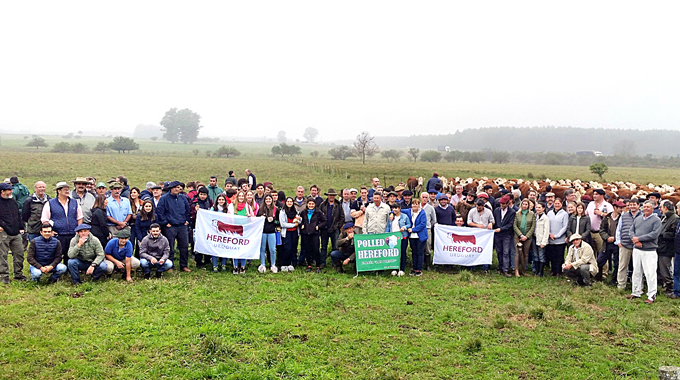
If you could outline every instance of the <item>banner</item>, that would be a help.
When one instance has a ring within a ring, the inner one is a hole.
[[[494,231],[486,229],[465,227],[450,226],[438,224],[435,227],[434,255],[433,264],[442,264],[470,266],[488,264],[492,264]]]
[[[372,271],[394,269],[399,269],[400,265],[401,249],[401,232],[392,232],[394,233],[372,234],[355,234],[354,236],[356,263],[357,272],[366,271]]]
[[[207,255],[230,258],[245,259],[260,259],[260,249],[264,223],[264,217],[249,217],[199,209],[197,216],[195,234],[195,251]]]

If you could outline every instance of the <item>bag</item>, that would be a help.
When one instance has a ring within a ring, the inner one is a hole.
[[[278,230],[275,232],[276,240],[276,245],[282,245],[281,234],[280,230]]]

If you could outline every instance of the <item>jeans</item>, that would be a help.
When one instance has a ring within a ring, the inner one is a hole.
[[[74,285],[80,282],[80,275],[79,271],[84,271],[88,269],[93,262],[83,260],[76,258],[72,258],[68,260],[68,269],[71,275],[72,281]],[[100,264],[94,268],[94,272],[92,274],[92,278],[95,282],[97,280],[106,272],[107,266],[103,259]]]
[[[236,268],[238,267],[245,268],[246,263],[246,259],[232,259],[233,263],[233,267]]]
[[[424,262],[424,252],[427,241],[420,241],[419,238],[409,238],[409,242],[411,247],[412,254],[413,268],[414,271],[422,271],[423,266]]]
[[[676,296],[680,296],[680,253],[675,253],[674,262],[673,284],[673,292]]]
[[[280,258],[280,262],[281,266],[286,266],[297,265],[297,252],[298,240],[299,236],[297,230],[291,231],[286,231],[286,235],[283,238],[283,253]]]
[[[275,267],[276,259],[276,233],[263,233],[261,242],[260,253],[260,265],[266,266],[266,255],[267,243],[269,246],[271,265]]]
[[[212,263],[213,267],[217,267],[218,265],[219,259],[221,259],[221,263],[222,267],[225,267],[227,264],[227,258],[220,258],[216,256],[212,256]]]
[[[8,235],[4,230],[0,232],[0,278],[9,278],[9,270],[8,259],[9,251],[12,250],[14,278],[17,279],[23,279],[24,277],[23,273],[24,249],[22,238],[20,234],[13,236]]]
[[[611,278],[615,279],[618,274],[618,270],[613,268],[618,268],[618,257],[619,247],[614,244],[609,242],[605,242],[604,250],[597,255],[597,262],[599,270],[598,274],[602,275],[604,265],[610,260],[612,260],[613,264],[610,268]]]
[[[59,279],[67,270],[66,265],[60,263],[50,271],[46,273],[52,273],[49,280],[55,281]],[[43,273],[40,269],[29,265],[29,269],[32,280],[36,282],[40,279]]]
[[[498,261],[499,268],[503,273],[507,273],[510,266],[510,251],[513,239],[511,235],[507,234],[503,234],[497,233],[494,238],[494,243],[496,250]]]
[[[320,261],[322,266],[325,266],[328,247],[328,240],[330,237],[331,245],[331,250],[336,250],[338,249],[337,245],[337,241],[339,236],[339,231],[330,232],[326,229],[322,229],[320,237],[321,237],[321,242]]]
[[[538,245],[536,247],[536,254],[534,257],[534,262],[537,263],[545,263],[546,261],[546,257],[545,253],[547,246],[546,246],[542,248]]]
[[[150,260],[144,259],[140,259],[140,265],[145,275],[150,274],[151,269],[156,269],[157,272],[163,272],[168,270],[172,268],[173,263],[170,259],[166,260],[161,266],[158,262],[155,264],[151,264]]]
[[[179,226],[164,227],[164,236],[168,239],[170,246],[170,254],[169,259],[174,262],[175,260],[175,240],[177,240],[177,245],[180,256],[180,269],[188,267],[188,227],[184,224]]]
[[[347,254],[339,250],[333,250],[330,254],[333,263],[335,267],[340,267],[343,265],[343,261],[351,256],[351,254]]]

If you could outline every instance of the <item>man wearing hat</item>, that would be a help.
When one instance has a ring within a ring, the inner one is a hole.
[[[484,206],[488,209],[493,212],[494,208],[494,207],[490,199],[494,197],[491,196],[487,194],[489,193],[483,192],[479,194],[478,194],[477,198],[478,200],[480,199],[484,201]]]
[[[439,177],[438,173],[435,172],[431,178],[427,181],[426,188],[428,192],[435,189],[435,184],[442,184],[442,181],[437,177]]]
[[[403,191],[407,190],[403,184],[399,184],[395,189],[394,191],[397,193],[397,202],[400,203],[403,201]]]
[[[495,209],[493,213],[495,224],[494,229],[495,227],[494,243],[498,259],[499,268],[505,277],[512,277],[508,272],[511,264],[510,261],[511,257],[510,253],[513,242],[515,212],[512,208],[507,206],[510,200],[510,195],[505,195],[498,200],[500,207]]]
[[[137,258],[133,256],[133,249],[132,244],[129,240],[130,236],[130,232],[127,230],[120,230],[115,238],[114,238],[109,241],[104,249],[105,257],[105,262],[107,267],[106,272],[108,274],[112,274],[114,270],[118,270],[122,272],[122,278],[131,283],[132,279],[131,274],[131,269],[136,269],[140,266],[140,262]]]
[[[87,275],[92,275],[93,282],[97,280],[106,272],[107,267],[104,260],[105,256],[104,251],[99,240],[90,233],[91,226],[86,224],[80,224],[75,229],[77,235],[72,238],[69,244],[68,255],[68,269],[71,275],[73,285],[80,284],[80,271],[85,270]]]
[[[101,181],[97,183],[95,187],[95,197],[99,195],[102,195],[107,196],[107,192],[108,192],[106,183],[105,183]]]
[[[156,210],[156,217],[163,230],[163,234],[167,238],[170,245],[170,260],[174,263],[175,240],[180,253],[180,269],[185,272],[192,272],[188,267],[188,226],[191,214],[190,207],[187,197],[180,194],[182,190],[182,184],[178,181],[167,182],[168,193],[162,196],[158,202]]]
[[[353,222],[347,222],[342,227],[342,232],[339,237],[338,244],[339,249],[333,250],[331,253],[331,257],[333,265],[338,273],[343,273],[343,266],[355,261],[355,249],[353,237],[354,237],[354,226]]]
[[[13,192],[12,193],[13,197],[17,204],[19,208],[19,212],[21,213],[25,200],[30,196],[30,192],[28,188],[24,185],[20,183],[17,176],[12,176],[10,179],[10,183],[12,187]]]
[[[56,184],[55,189],[57,196],[51,199],[43,206],[41,218],[41,223],[51,223],[53,227],[53,231],[57,233],[57,238],[60,242],[63,249],[62,254],[65,265],[68,260],[68,252],[71,240],[76,236],[76,227],[83,223],[83,212],[81,207],[76,200],[70,198],[70,188],[66,182],[60,182]]]
[[[466,224],[468,219],[468,214],[471,209],[475,206],[476,195],[474,191],[463,191],[463,198],[458,202],[454,208],[457,214],[462,217],[463,222]]]
[[[595,278],[600,282],[602,279],[602,270],[601,270],[605,263],[612,261],[611,272],[609,278],[610,285],[615,286],[617,282],[619,247],[616,243],[616,230],[619,222],[619,218],[625,208],[625,204],[621,201],[617,201],[612,204],[612,211],[603,218],[600,226],[599,233],[604,243],[604,249],[598,253],[597,258],[598,267],[600,270]]]
[[[87,179],[83,177],[77,177],[73,182],[75,189],[71,193],[71,198],[77,201],[81,208],[83,212],[83,223],[90,224],[91,220],[92,212],[92,208],[94,205],[96,197],[89,193],[86,188],[88,183]]]
[[[5,284],[9,284],[9,272],[8,259],[9,251],[12,250],[14,275],[15,280],[22,281],[26,279],[23,274],[24,248],[21,235],[24,231],[24,224],[20,217],[19,208],[16,202],[13,198],[13,186],[4,182],[0,184],[0,281]]]
[[[435,207],[436,221],[437,224],[447,225],[451,226],[455,225],[456,213],[453,207],[449,205],[449,201],[448,197],[444,194],[440,193],[437,197],[439,203],[437,207]]]
[[[591,246],[587,243],[583,241],[581,235],[577,233],[571,235],[570,239],[571,246],[569,247],[565,262],[562,266],[563,273],[568,277],[572,279],[576,285],[591,286],[591,276],[598,274],[598,265]]]
[[[122,197],[121,194],[123,186],[120,182],[113,182],[110,186],[111,195],[107,199],[107,207],[106,205],[109,230],[112,236],[116,236],[119,231],[125,229],[129,230],[128,223],[132,216],[131,206],[128,198]]]
[[[337,242],[340,230],[345,223],[345,214],[342,206],[336,199],[337,194],[334,188],[329,188],[327,192],[323,194],[328,197],[318,206],[326,218],[325,227],[321,229],[320,235],[321,237],[321,243],[320,260],[322,267],[325,266],[329,239],[331,240],[331,250],[334,251],[338,249]]]
[[[593,244],[592,248],[597,255],[604,248],[604,242],[599,232],[602,220],[607,214],[613,210],[613,206],[605,200],[605,191],[602,189],[595,189],[592,195],[593,201],[589,203],[586,209],[586,214],[590,217],[591,235]],[[602,272],[606,272],[606,268],[604,268]]]
[[[411,210],[412,200],[412,198],[413,194],[411,190],[407,189],[401,193],[403,198],[400,203],[400,206],[401,210]]]
[[[661,194],[658,192],[652,192],[648,194],[647,195],[647,199],[653,202],[654,206],[654,214],[655,214],[660,218],[661,218],[663,214],[661,210],[660,209],[660,204]]]
[[[547,192],[545,195],[546,209],[546,213],[554,210],[555,193],[551,192]]]

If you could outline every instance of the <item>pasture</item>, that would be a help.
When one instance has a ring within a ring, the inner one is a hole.
[[[73,287],[63,280],[53,286],[18,283],[0,287],[0,379],[46,378],[53,379],[334,379],[345,378],[370,379],[555,379],[654,379],[659,365],[680,365],[680,354],[677,348],[680,304],[661,295],[653,305],[624,299],[624,294],[599,282],[587,289],[574,287],[564,279],[527,277],[517,279],[446,268],[425,272],[422,277],[393,278],[387,274],[337,274],[328,269],[324,274],[286,273],[259,275],[251,264],[246,276],[199,271],[146,281],[137,276],[133,284],[122,283],[119,278]],[[448,177],[522,177],[531,172],[535,177],[596,179],[585,167],[406,162],[389,163],[375,158],[363,165],[355,160],[339,162],[325,158],[313,159],[307,154],[284,161],[265,156],[268,148],[257,144],[236,159],[212,158],[190,152],[198,147],[155,143],[163,148],[144,154],[59,154],[9,146],[4,135],[0,161],[3,176],[17,175],[30,189],[38,178],[48,183],[48,193],[56,182],[90,174],[104,180],[123,173],[133,186],[142,186],[146,181],[207,179],[215,173],[221,183],[229,169],[240,175],[249,167],[261,181],[269,180],[290,195],[296,186],[316,183],[321,189],[366,186],[375,175],[389,186],[411,175],[428,177],[435,171]],[[659,169],[610,168],[607,179],[680,185],[678,171]],[[208,144],[200,150],[221,146]]]

